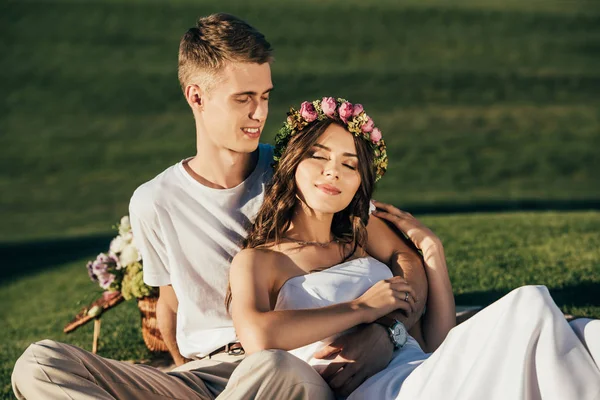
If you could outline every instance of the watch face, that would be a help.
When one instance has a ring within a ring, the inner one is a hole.
[[[391,334],[392,338],[396,345],[397,346],[402,346],[406,343],[407,339],[407,333],[406,329],[402,323],[398,322],[394,324],[394,325],[391,329]]]

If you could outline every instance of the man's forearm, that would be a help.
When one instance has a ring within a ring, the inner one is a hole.
[[[156,311],[158,326],[163,339],[174,361],[177,366],[184,364],[187,360],[180,354],[176,339],[176,326],[177,314],[167,304],[161,303],[159,300]]]
[[[449,332],[456,324],[455,303],[451,284],[446,264],[444,249],[440,241],[435,246],[431,246],[424,254],[428,279],[431,285],[431,294],[429,300],[430,307],[426,316],[423,321],[423,327],[424,335],[427,345],[426,352],[432,352],[439,347]]]
[[[411,249],[407,249],[407,251],[400,251],[395,253],[392,262],[392,270],[395,276],[403,276],[406,281],[411,285],[417,296],[417,300],[415,303],[415,311],[408,316],[401,311],[393,311],[389,316],[401,321],[409,331],[419,321],[424,312],[428,294],[428,282],[422,259]]]

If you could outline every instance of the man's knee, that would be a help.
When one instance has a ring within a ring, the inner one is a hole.
[[[55,359],[60,345],[54,341],[46,339],[32,344],[27,348],[17,361],[14,368],[13,376],[18,373],[25,372],[25,373],[37,370],[39,364],[39,360],[44,359]]]
[[[306,374],[309,378],[320,378],[314,369],[310,365],[286,351],[273,349],[275,350],[265,350],[252,354],[243,361],[260,364],[266,371],[279,373],[291,371],[295,372],[298,377],[304,378]]]
[[[52,340],[47,339],[31,344],[18,359],[14,367],[12,376],[13,384],[17,384],[22,381],[24,385],[37,381],[45,381],[52,380],[52,377],[48,374],[52,374],[55,369],[59,369],[66,362],[74,361],[80,365],[80,361],[76,359],[67,349],[68,346]]]
[[[286,387],[298,395],[293,398],[321,398],[326,399],[332,397],[333,395],[328,385],[323,379],[310,365],[286,351],[282,350],[265,350],[254,354],[244,360],[249,368],[256,371],[260,370],[264,381],[269,381],[271,385],[282,388]],[[305,396],[310,393],[312,396]]]
[[[13,389],[17,398],[23,398],[22,393],[26,385],[33,386],[37,384],[37,382],[44,381],[49,379],[45,371],[42,370],[40,363],[42,359],[44,363],[48,360],[56,359],[59,352],[60,346],[57,342],[50,340],[42,340],[42,341],[31,344],[18,359],[15,364],[11,377]]]

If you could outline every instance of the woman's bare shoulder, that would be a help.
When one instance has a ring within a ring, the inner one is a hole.
[[[261,247],[259,248],[251,248],[243,249],[233,258],[231,266],[232,269],[240,268],[242,266],[252,269],[259,268],[263,273],[270,270],[283,261],[287,257],[275,248]]]

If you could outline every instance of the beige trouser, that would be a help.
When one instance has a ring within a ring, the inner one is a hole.
[[[71,345],[63,344],[48,339],[30,345],[16,363],[12,375],[13,390],[18,399],[91,399],[95,400],[112,399],[203,399],[249,399],[334,399],[333,394],[322,378],[306,363],[282,350],[267,350],[252,354],[239,363],[239,357],[232,357],[236,362],[221,361],[228,356],[195,361],[175,371],[164,373],[153,367],[106,359]],[[182,369],[195,368],[188,371]]]

